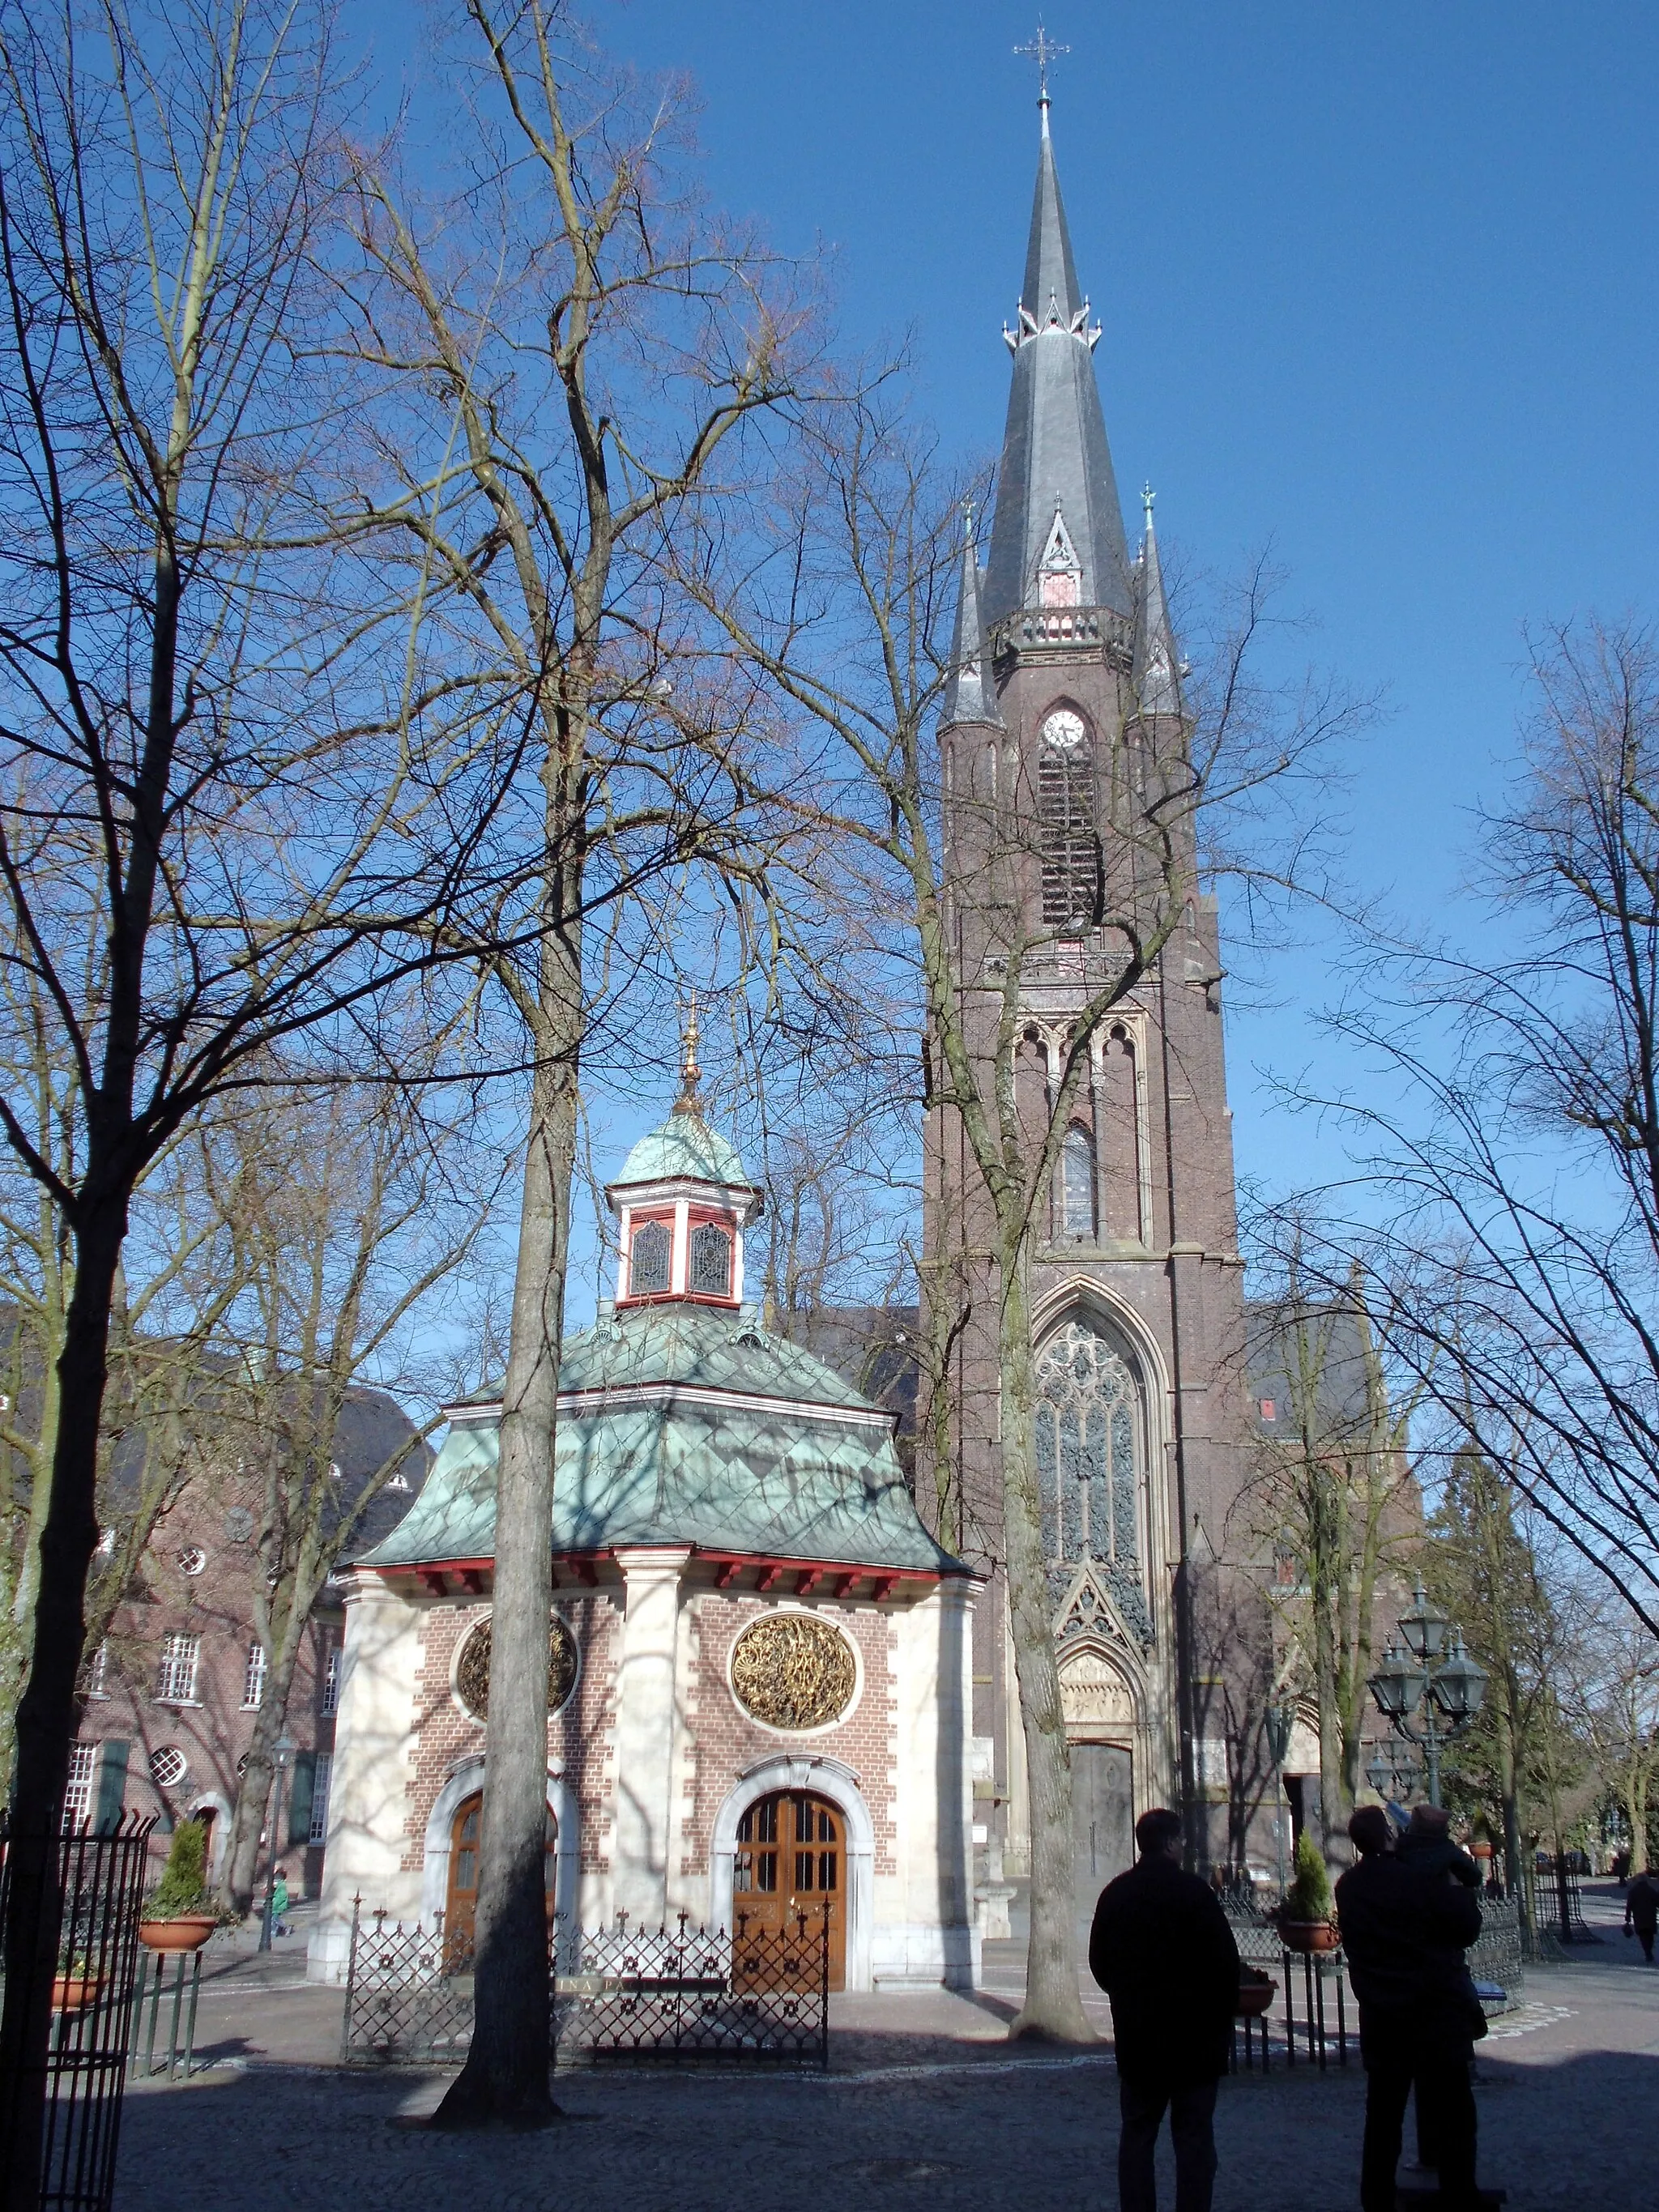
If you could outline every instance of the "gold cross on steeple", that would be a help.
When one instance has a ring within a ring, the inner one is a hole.
[[[1036,59],[1039,69],[1040,77],[1039,103],[1046,106],[1048,100],[1048,70],[1050,61],[1070,52],[1069,46],[1054,41],[1048,37],[1041,19],[1036,39],[1013,49],[1016,57]]]

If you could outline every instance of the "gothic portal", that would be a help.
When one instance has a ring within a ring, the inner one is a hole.
[[[1127,1861],[1133,1814],[1160,1801],[1185,1808],[1194,1864],[1244,1855],[1240,1820],[1265,1622],[1254,1583],[1222,1558],[1245,1464],[1242,1281],[1224,1078],[1217,907],[1194,887],[1161,953],[1092,1037],[1032,1243],[1030,1288],[1036,1380],[1036,1470],[1073,1780],[1079,1897]],[[1061,1056],[1079,1012],[1114,972],[1148,862],[1148,795],[1179,785],[1193,729],[1164,593],[1149,493],[1139,551],[1127,542],[1096,374],[1099,328],[1079,283],[1057,175],[1045,92],[1036,193],[1017,322],[1006,331],[1012,380],[987,559],[968,545],[939,741],[950,916],[971,1050],[988,1073],[1017,977],[1015,1091],[1027,1128],[1048,1126]],[[975,1621],[975,1832],[983,1891],[1024,1870],[1028,1837],[1024,1759],[1002,1583],[996,1272],[984,1188],[954,1109],[939,1107],[929,1120],[927,1296],[950,1302],[951,1467],[935,1471],[945,1534],[993,1583]]]

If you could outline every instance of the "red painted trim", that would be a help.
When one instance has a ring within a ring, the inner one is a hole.
[[[800,1571],[796,1578],[796,1595],[803,1597],[808,1595],[824,1577],[824,1570],[818,1568]]]
[[[773,1563],[762,1567],[756,1586],[758,1592],[766,1593],[772,1589],[785,1570],[781,1563]]]

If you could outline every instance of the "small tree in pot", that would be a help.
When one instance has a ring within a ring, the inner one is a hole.
[[[146,1899],[139,1930],[141,1940],[151,1948],[165,1951],[197,1950],[210,1937],[218,1918],[208,1886],[206,1863],[206,1828],[202,1821],[186,1819],[175,1828],[166,1865],[159,1882]]]
[[[1294,1855],[1294,1876],[1276,1917],[1279,1932],[1288,1949],[1308,1952],[1335,1948],[1338,1939],[1330,1879],[1321,1851],[1311,1833],[1304,1829],[1297,1840]]]

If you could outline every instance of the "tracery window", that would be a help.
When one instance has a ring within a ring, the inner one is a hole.
[[[1062,1141],[1061,1171],[1061,1225],[1064,1237],[1092,1241],[1096,1232],[1096,1185],[1094,1146],[1086,1131],[1075,1124],[1068,1128]]]
[[[1073,1567],[1088,1559],[1127,1571],[1137,1590],[1140,1585],[1134,1381],[1127,1364],[1101,1334],[1083,1321],[1066,1322],[1043,1346],[1036,1364],[1040,1397],[1036,1414],[1036,1453],[1042,1505],[1044,1553],[1052,1568]]]
[[[1095,821],[1092,750],[1080,716],[1063,708],[1049,714],[1042,726],[1037,771],[1043,924],[1048,927],[1088,927],[1099,918],[1102,877],[1100,842]]]
[[[690,1241],[689,1288],[693,1294],[719,1297],[730,1297],[732,1285],[732,1239],[724,1225],[708,1221],[693,1229]]]
[[[669,1227],[660,1221],[652,1220],[638,1224],[634,1229],[630,1243],[629,1295],[642,1296],[665,1293],[670,1288],[672,1241]]]

